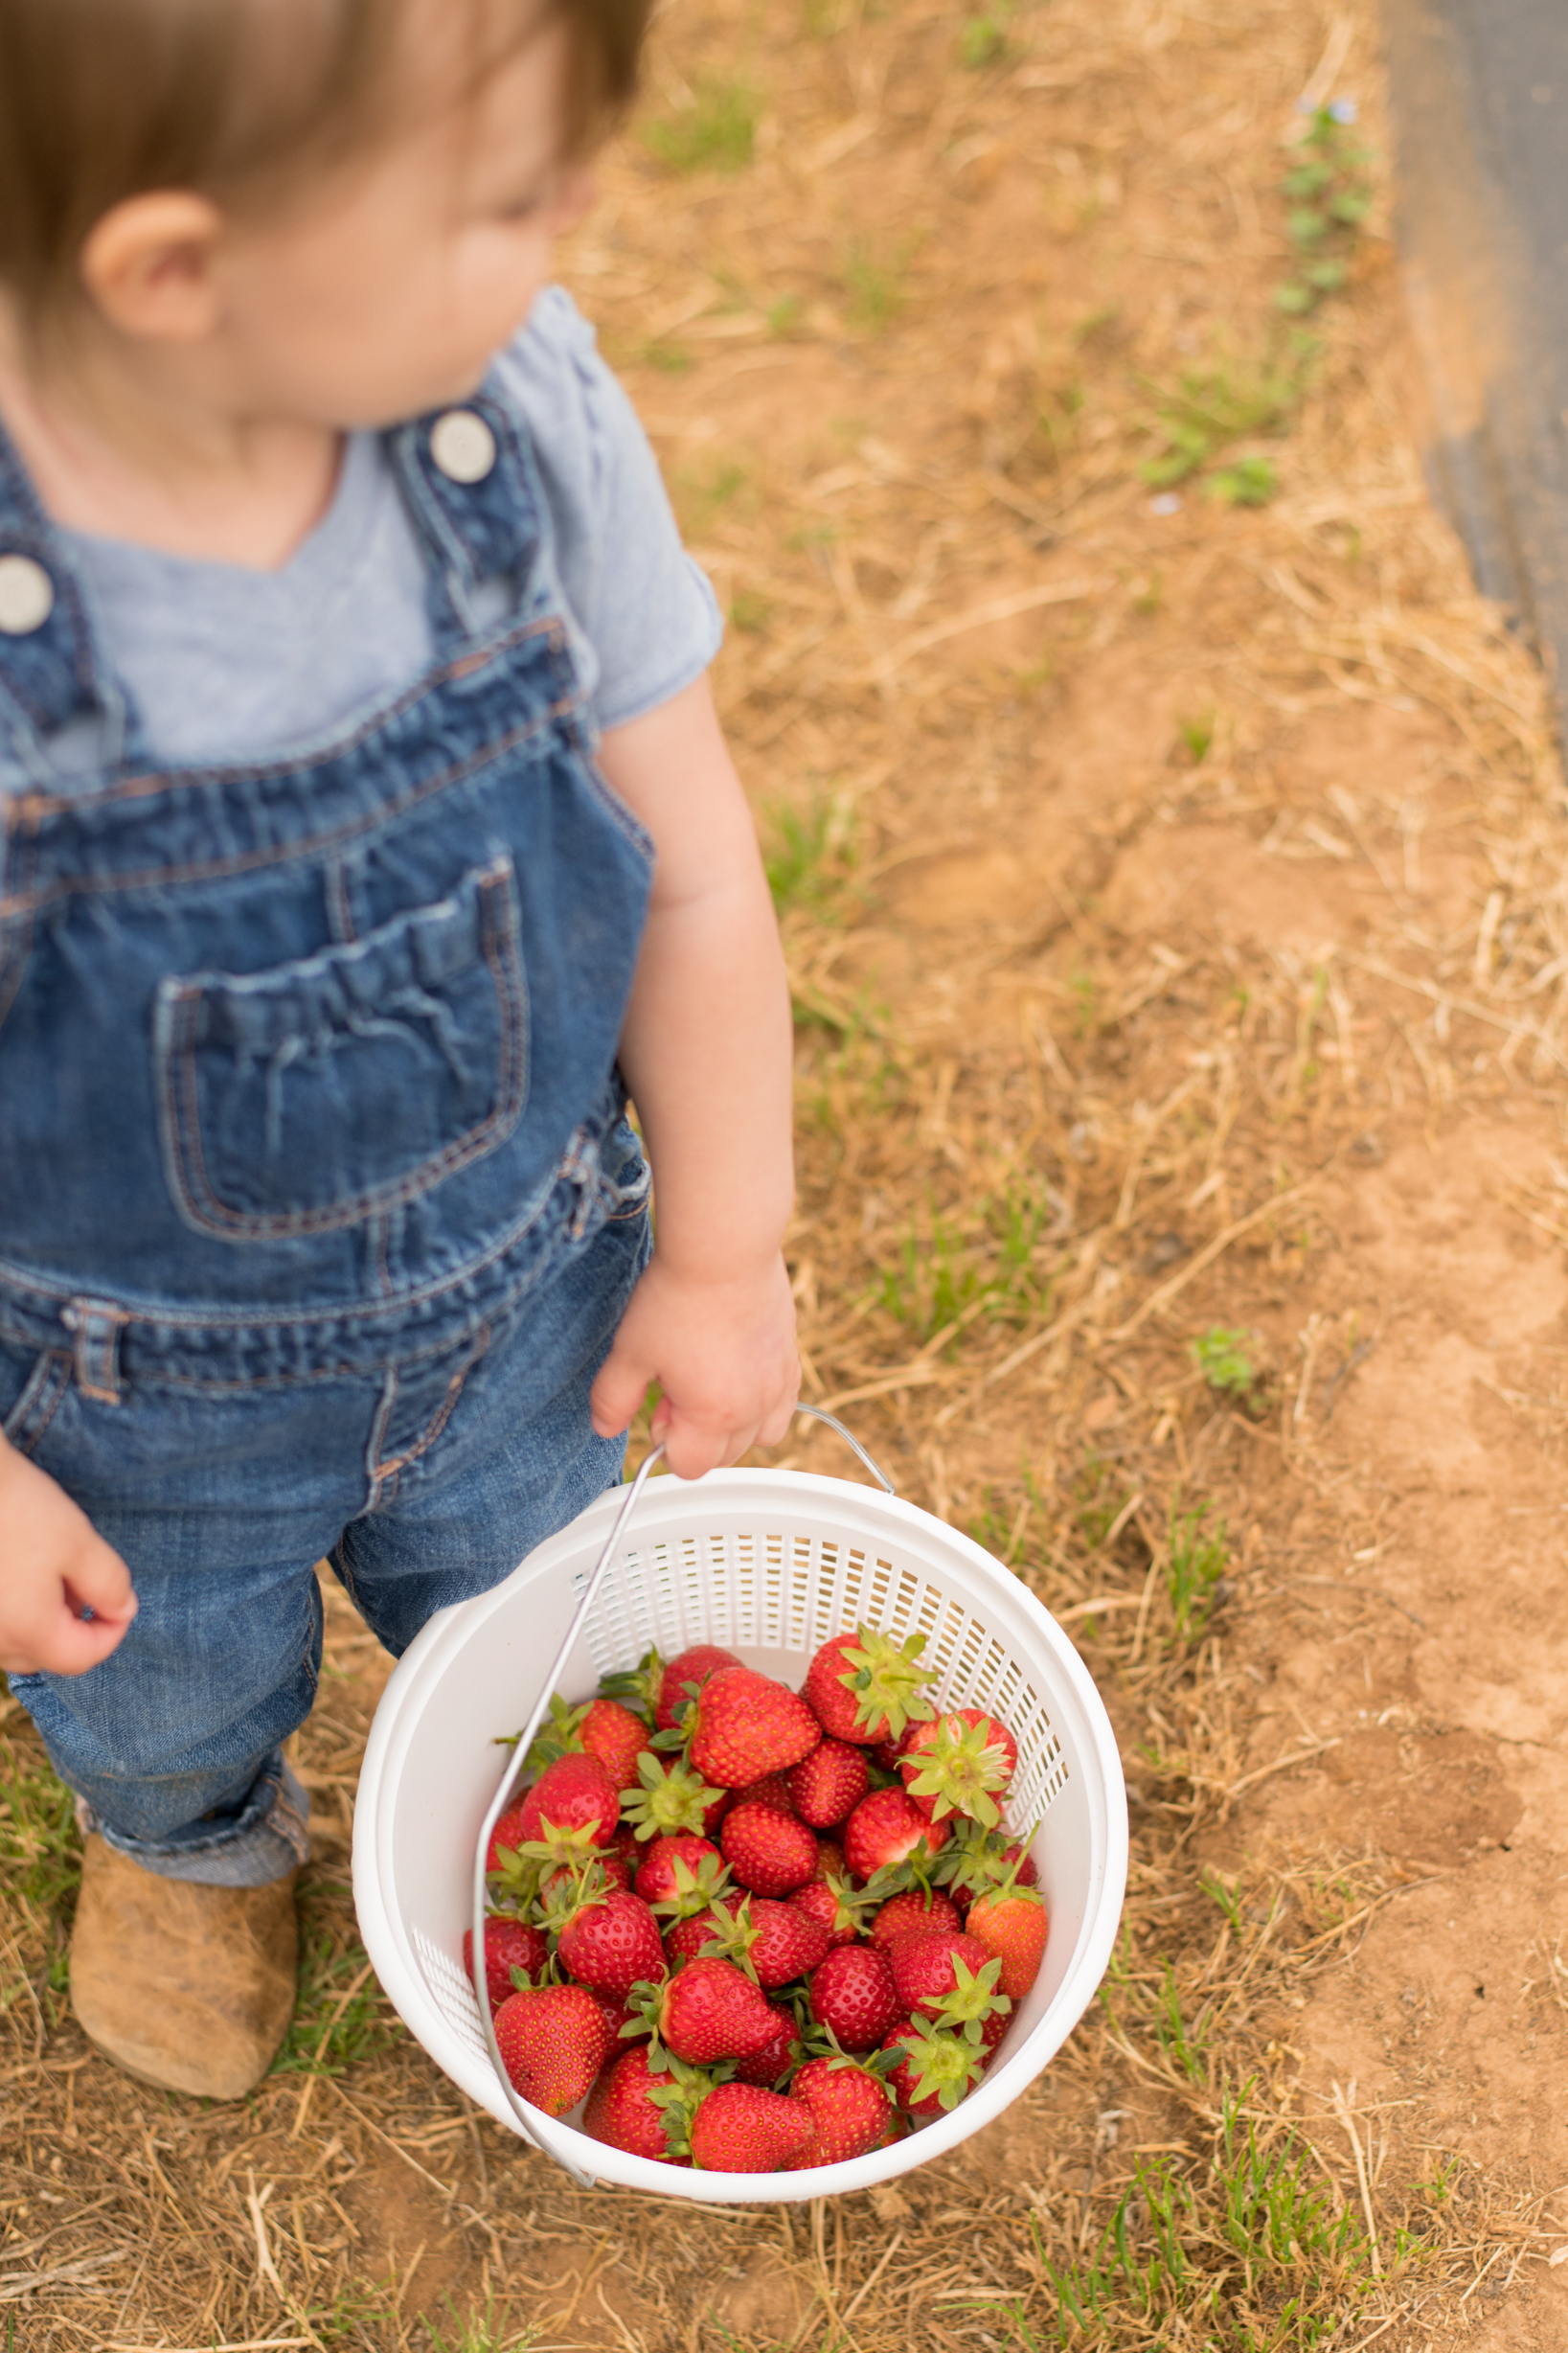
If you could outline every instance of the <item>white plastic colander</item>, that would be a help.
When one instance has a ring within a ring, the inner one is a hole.
[[[802,2201],[868,2188],[949,2151],[1005,2110],[1049,2063],[1091,1999],[1114,1946],[1128,1858],[1125,1794],[1114,1736],[1099,1695],[1066,1634],[1023,1584],[973,1542],[892,1493],[800,1472],[718,1471],[692,1483],[669,1475],[644,1487],[652,1457],[630,1488],[611,1489],[491,1591],[436,1615],[391,1676],[371,1729],[354,1813],[353,1886],[362,1937],[382,1986],[412,2033],[455,2084],[500,2121],[545,2151],[576,2177],[709,2203]],[[861,1622],[900,1638],[920,1630],[938,1704],[979,1704],[1008,1722],[1020,1755],[1004,1819],[1011,1831],[1039,1822],[1032,1849],[1051,1922],[1044,1964],[986,2079],[954,2109],[894,2145],[842,2164],[782,2175],[740,2175],[674,2168],[606,2147],[518,2100],[498,2067],[461,1953],[474,1911],[476,1866],[553,1689],[575,1701],[590,1696],[602,1674],[632,1667],[653,1643],[667,1657],[699,1640],[727,1646],[748,1664],[798,1686],[817,1647]],[[526,1733],[500,1771],[496,1738],[522,1724]]]

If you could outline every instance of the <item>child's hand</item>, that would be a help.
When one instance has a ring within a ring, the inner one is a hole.
[[[671,1471],[688,1479],[733,1463],[754,1444],[776,1444],[785,1436],[799,1387],[794,1304],[783,1257],[775,1256],[753,1275],[706,1284],[673,1272],[655,1254],[632,1296],[610,1353],[594,1384],[591,1400],[593,1425],[601,1436],[612,1436],[626,1428],[651,1380],[658,1380],[665,1393],[653,1417],[652,1435],[665,1443]]]
[[[83,1673],[108,1656],[124,1637],[138,1608],[127,1568],[118,1554],[99,1536],[82,1511],[53,1479],[0,1439],[0,1667],[9,1673],[47,1672],[68,1676]]]

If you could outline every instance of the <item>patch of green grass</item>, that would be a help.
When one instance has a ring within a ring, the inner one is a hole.
[[[1278,471],[1272,461],[1260,455],[1247,455],[1212,472],[1206,479],[1205,488],[1207,494],[1223,504],[1235,507],[1260,507],[1269,504],[1277,494],[1279,486]]]
[[[701,539],[728,511],[749,508],[755,501],[750,468],[743,460],[731,456],[716,456],[705,464],[686,466],[675,470],[671,487],[683,532],[689,538]]]
[[[645,363],[666,374],[678,375],[689,372],[694,363],[693,354],[688,347],[669,338],[655,338],[644,343],[640,355]]]
[[[1194,1643],[1204,1633],[1230,1558],[1225,1523],[1219,1519],[1211,1533],[1207,1525],[1212,1506],[1205,1503],[1183,1515],[1172,1511],[1170,1526],[1170,1547],[1165,1569],[1167,1588],[1178,1638]]]
[[[0,1886],[11,1899],[18,1898],[49,1917],[67,1924],[80,1881],[81,1845],[76,1820],[74,1796],[45,1762],[10,1739],[0,1736]]]
[[[853,803],[846,797],[817,789],[803,807],[781,800],[765,804],[762,814],[764,868],[779,917],[800,910],[829,923],[842,918],[857,863]]]
[[[369,2345],[378,2341],[372,2332],[373,2324],[392,2323],[395,2317],[384,2296],[363,2281],[351,2281],[341,2284],[330,2304],[312,2306],[306,2317],[320,2342],[330,2348]]]
[[[774,609],[773,604],[765,595],[739,584],[732,592],[728,616],[732,626],[744,633],[761,633],[767,627]]]
[[[735,173],[752,163],[761,103],[756,91],[740,80],[707,80],[698,82],[689,103],[670,115],[644,126],[643,137],[650,151],[670,169],[683,172],[704,170]]]
[[[1297,151],[1298,159],[1280,183],[1286,208],[1285,228],[1299,259],[1292,276],[1276,289],[1275,305],[1288,316],[1306,316],[1348,282],[1350,262],[1373,201],[1369,172],[1374,156],[1352,137],[1342,107],[1323,105],[1310,116]]]
[[[907,306],[907,250],[891,255],[879,252],[858,240],[851,247],[842,268],[842,281],[847,298],[847,316],[852,325],[872,334],[885,331]]]
[[[799,326],[804,308],[803,297],[794,293],[787,293],[778,298],[763,314],[768,334],[781,338],[789,336]]]
[[[427,2314],[422,2320],[430,2341],[431,2353],[525,2353],[537,2341],[543,2323],[532,2322],[512,2333],[496,2321],[492,2297],[483,2317],[470,2314],[466,2319],[456,2311],[449,2296],[445,2298],[448,2325],[454,2334],[437,2326]]]
[[[1252,436],[1278,434],[1286,428],[1300,400],[1307,369],[1314,348],[1304,340],[1289,352],[1255,368],[1233,371],[1222,368],[1186,374],[1175,390],[1159,393],[1148,428],[1156,440],[1155,452],[1139,466],[1139,476],[1155,489],[1169,489],[1209,469],[1204,481],[1212,495],[1233,505],[1265,504],[1277,490],[1276,470],[1268,459],[1256,453],[1243,453],[1221,467],[1216,462],[1235,443]]]
[[[1090,1451],[1074,1482],[1075,1521],[1089,1549],[1098,1551],[1133,1494],[1118,1465]]]
[[[347,2068],[378,2053],[406,2033],[399,2021],[392,2015],[373,1973],[356,1985],[366,1968],[366,1956],[356,1938],[344,1945],[331,1924],[312,1918],[307,1899],[302,1902],[301,1937],[296,2005],[289,2028],[270,2071],[274,2074],[342,2074]]]
[[[1051,1287],[1037,1261],[1047,1204],[1024,1189],[1015,1187],[982,1199],[964,1219],[949,1221],[934,1211],[901,1241],[896,1265],[883,1268],[875,1296],[879,1307],[923,1344],[960,1322],[1020,1323],[1048,1309]]]
[[[1217,716],[1213,710],[1178,720],[1177,734],[1193,766],[1201,765],[1214,745]]]
[[[965,20],[960,31],[959,51],[961,62],[970,71],[978,71],[1001,61],[1008,54],[1011,10],[994,6],[989,11],[969,15]]]
[[[1221,1396],[1246,1396],[1258,1382],[1258,1370],[1248,1351],[1253,1336],[1244,1329],[1214,1325],[1189,1342],[1189,1354],[1209,1387]]]

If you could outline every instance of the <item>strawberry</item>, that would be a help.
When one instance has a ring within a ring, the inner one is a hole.
[[[634,1894],[616,1891],[592,1894],[567,1910],[557,1937],[557,1958],[576,1980],[622,2001],[634,1985],[664,1975],[666,1961],[658,1924],[647,1903]]]
[[[843,1842],[848,1867],[860,1878],[870,1879],[875,1871],[902,1862],[923,1845],[926,1855],[934,1855],[947,1840],[949,1833],[945,1824],[928,1821],[905,1792],[897,1787],[874,1792],[860,1802],[844,1826]]]
[[[650,1983],[640,1989],[636,2005],[654,2029],[654,2064],[662,2066],[664,2050],[696,2067],[742,2057],[772,2039],[778,2028],[770,2006],[753,1978],[725,1959],[700,1956],[690,1960],[661,1986]]]
[[[495,1874],[504,1870],[506,1855],[514,1856],[529,1835],[523,1826],[524,1812],[527,1800],[526,1793],[524,1797],[515,1799],[498,1819],[492,1832],[487,1854],[486,1874]]]
[[[881,2046],[885,2052],[899,2052],[899,2060],[887,2080],[900,2107],[915,2116],[932,2117],[953,2108],[982,2077],[985,2063],[979,2050],[961,2037],[923,2019],[905,2019],[888,2034]]]
[[[645,2022],[628,2008],[625,2002],[610,1995],[590,1987],[584,1990],[589,1991],[608,2022],[612,2036],[615,2040],[612,2049],[621,2047],[621,2039],[629,2033],[640,2034],[646,2032]]]
[[[669,1966],[672,1969],[707,1951],[723,1955],[727,1922],[716,1911],[706,1910],[676,1919],[664,1932],[664,1947]]]
[[[807,1825],[762,1802],[739,1803],[726,1817],[720,1835],[720,1849],[739,1885],[765,1896],[782,1897],[807,1884],[816,1869],[816,1840]]]
[[[983,1893],[970,1907],[966,1923],[966,1933],[989,1954],[999,1956],[1001,1963],[999,1982],[1002,1991],[1017,2002],[1028,1994],[1039,1972],[1047,1941],[1048,1921],[1044,1901],[1034,1888],[1004,1883],[1002,1887]]]
[[[513,1992],[494,2015],[494,2032],[508,2076],[520,2096],[551,2116],[559,2117],[586,2094],[616,2040],[605,2011],[585,1987],[573,1983]]]
[[[810,2058],[796,2073],[788,2096],[802,2103],[810,2113],[817,2134],[816,2163],[830,2164],[864,2155],[882,2144],[894,2098],[877,2073],[842,2056]]]
[[[716,1672],[739,1666],[740,1662],[732,1652],[715,1645],[697,1644],[678,1654],[663,1670],[655,1702],[655,1723],[660,1730],[672,1730],[680,1725],[697,1691]]]
[[[819,1744],[821,1733],[816,1719],[805,1701],[782,1683],[743,1667],[737,1667],[705,1682],[696,1702],[689,1745],[690,1763],[709,1781],[724,1788],[739,1789],[764,1775],[788,1770]]]
[[[487,1919],[484,1941],[487,1987],[492,2009],[499,2006],[516,1988],[511,1971],[518,1970],[530,1980],[537,1980],[549,1965],[549,1945],[542,1929],[511,1917],[491,1915]],[[464,1930],[463,1954],[465,1973],[472,1979],[473,1938],[471,1930]]]
[[[1017,1743],[1007,1725],[981,1709],[966,1707],[944,1712],[932,1722],[912,1728],[897,1768],[913,1800],[929,1818],[941,1819],[956,1812],[995,1830],[1002,1818],[997,1799],[1011,1785],[1017,1761]]]
[[[711,1859],[716,1868],[723,1867],[719,1849],[707,1840],[688,1833],[654,1838],[638,1866],[634,1882],[635,1892],[650,1905],[663,1906],[681,1899],[679,1869],[684,1864],[690,1884],[685,1893],[690,1896],[705,1861]],[[705,1908],[708,1898],[705,1894],[698,1905],[686,1904],[685,1908]]]
[[[813,2018],[833,2034],[844,2050],[857,2052],[871,2048],[880,2041],[902,2011],[887,1957],[873,1946],[844,1945],[831,1950],[808,1978],[810,2007]]]
[[[522,1804],[521,1820],[525,1845],[544,1848],[553,1860],[567,1861],[590,1847],[606,1847],[615,1835],[620,1810],[620,1792],[600,1759],[584,1754],[567,1754],[547,1766]]]
[[[1023,1845],[975,1824],[956,1822],[951,1845],[944,1851],[932,1877],[945,1888],[962,1912],[966,1912],[981,1893],[1015,1875],[1018,1885],[1030,1886],[1037,1883],[1037,1868]]]
[[[542,1905],[559,1907],[564,1897],[575,1892],[579,1902],[591,1894],[631,1889],[634,1876],[632,1867],[611,1849],[598,1850],[589,1861],[553,1865],[543,1871],[538,1884],[537,1898]]]
[[[816,2129],[805,2105],[760,2087],[730,2081],[710,2091],[697,2108],[690,2136],[694,2165],[707,2171],[754,2174],[796,2170],[814,2162]]]
[[[956,1907],[947,1897],[937,1890],[911,1888],[893,1895],[877,1909],[869,1931],[873,1942],[885,1948],[898,1936],[934,1929],[958,1932],[964,1924]]]
[[[622,1815],[640,1841],[680,1833],[708,1836],[710,1815],[716,1826],[727,1805],[727,1793],[707,1785],[700,1776],[679,1760],[666,1764],[650,1750],[645,1750],[639,1760],[633,1786],[623,1792]]]
[[[918,1665],[925,1635],[914,1633],[901,1644],[864,1625],[831,1638],[813,1656],[802,1692],[829,1738],[866,1745],[898,1738],[908,1722],[929,1720],[936,1712],[919,1689],[934,1672]]]
[[[601,1697],[587,1702],[576,1733],[583,1751],[600,1759],[620,1791],[625,1791],[638,1786],[640,1759],[648,1752],[648,1728],[642,1719],[614,1700]]]
[[[958,1930],[929,1930],[896,1938],[887,1948],[887,1958],[900,2008],[915,2016],[924,2015],[949,2026],[961,2026],[1011,2009],[1011,1999],[996,1988],[1002,1962],[975,1939]]]
[[[647,2046],[634,2045],[613,2060],[599,2076],[587,2099],[582,2121],[583,2133],[600,2143],[659,2161],[689,2164],[690,2111],[705,2081],[700,2075],[677,2063],[663,2070],[653,2070]]]
[[[799,2026],[792,2010],[773,2004],[772,2015],[777,2022],[777,2030],[772,2040],[736,2062],[736,2080],[771,2089],[776,2087],[796,2062],[799,2049]]]
[[[787,1902],[828,1931],[830,1948],[858,1942],[866,1914],[862,1899],[843,1875],[831,1874],[824,1880],[814,1880],[792,1893]]]
[[[769,1773],[733,1793],[733,1804],[757,1803],[767,1805],[787,1816],[800,1818],[791,1792],[789,1778],[781,1772]]]
[[[871,1762],[885,1772],[896,1773],[900,1760],[916,1725],[911,1723],[897,1738],[880,1741],[874,1744],[869,1750]]]
[[[817,1841],[817,1864],[812,1878],[820,1881],[835,1876],[843,1878],[847,1869],[842,1843],[836,1839],[818,1837]]]
[[[711,1937],[717,1951],[752,1975],[762,1988],[770,1991],[805,1976],[825,1957],[830,1946],[827,1930],[792,1904],[747,1896],[737,1905],[716,1905],[709,1915]]]
[[[786,1787],[798,1816],[816,1830],[826,1830],[843,1822],[867,1793],[870,1773],[862,1748],[826,1737],[818,1747],[789,1771]]]

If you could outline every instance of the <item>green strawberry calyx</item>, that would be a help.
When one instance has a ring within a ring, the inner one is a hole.
[[[1008,1788],[1011,1770],[1007,1750],[999,1741],[989,1737],[985,1725],[972,1725],[954,1715],[943,1715],[929,1745],[920,1749],[920,1770],[905,1783],[912,1796],[936,1798],[936,1819],[955,1812],[976,1820],[989,1829],[998,1828],[1002,1816],[995,1795]]]
[[[1013,2007],[1010,1997],[996,1990],[1001,1969],[1001,1955],[994,1955],[976,1972],[971,1972],[962,1955],[954,1953],[951,1965],[955,1981],[952,1991],[928,2004],[929,2010],[946,2026],[966,2031],[971,2025],[974,2029],[973,2040],[979,2040],[980,2022],[997,2014],[1007,2014]]]
[[[656,1915],[671,1924],[716,1908],[719,1901],[733,1893],[733,1883],[727,1863],[717,1855],[703,1856],[695,1869],[682,1857],[675,1857],[672,1872],[674,1895],[655,1901],[650,1908]]]
[[[645,1653],[635,1669],[617,1671],[600,1677],[599,1696],[612,1699],[652,1719],[666,1663],[655,1646]]]
[[[711,2090],[733,2075],[735,2063],[728,2060],[712,2068],[699,2068],[666,2052],[663,2067],[653,2067],[650,2053],[650,2073],[670,2073],[674,2081],[665,2085],[648,2083],[646,2096],[661,2113],[667,2150],[671,2159],[691,2157],[691,2131],[697,2108]]]
[[[638,1756],[639,1788],[622,1793],[622,1815],[633,1826],[639,1840],[682,1833],[702,1836],[707,1809],[719,1802],[726,1793],[704,1782],[699,1774],[682,1762],[666,1767],[646,1750]]]
[[[898,1740],[911,1721],[931,1721],[937,1711],[920,1688],[931,1680],[935,1670],[919,1666],[919,1657],[926,1640],[922,1632],[912,1633],[901,1644],[863,1624],[856,1627],[855,1642],[840,1653],[844,1664],[836,1679],[856,1698],[856,1722],[863,1729],[885,1722],[884,1738]]]
[[[936,2095],[943,2111],[951,2110],[984,2075],[982,2050],[943,2026],[918,2017],[900,2034],[893,2054],[896,2063],[907,2060],[913,2078],[908,2097],[912,2106]]]

